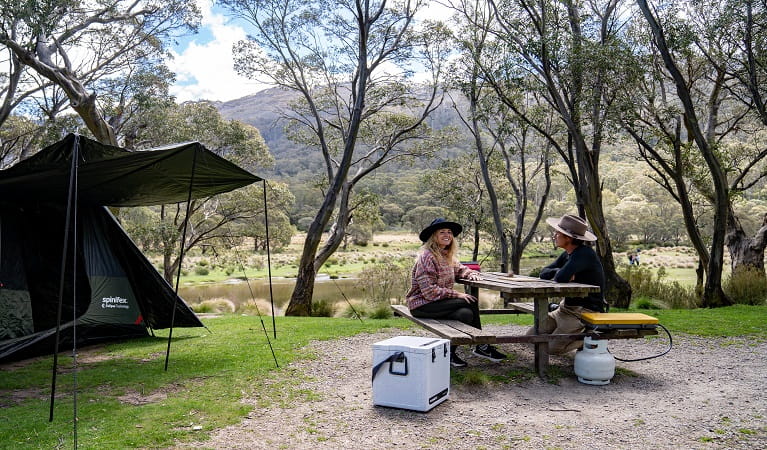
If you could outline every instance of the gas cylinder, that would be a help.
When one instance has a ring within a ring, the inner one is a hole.
[[[579,381],[585,384],[596,385],[604,385],[608,384],[614,375],[615,369],[615,360],[611,353],[607,350],[608,340],[593,339],[587,336],[584,340],[583,349],[576,353],[574,363],[574,371]]]

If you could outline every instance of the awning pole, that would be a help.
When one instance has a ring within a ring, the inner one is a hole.
[[[56,387],[60,333],[61,325],[64,291],[70,229],[74,224],[72,219],[74,216],[76,223],[77,209],[77,177],[79,153],[79,135],[75,135],[72,152],[67,197],[67,207],[65,217],[63,246],[61,264],[60,283],[58,297],[56,328],[54,343],[51,389],[49,418],[49,422],[52,422],[54,418],[54,411]],[[75,238],[75,249],[74,253],[76,256],[76,235]],[[76,279],[73,279],[73,288],[76,283]]]
[[[267,261],[269,285],[270,299],[272,312],[273,330],[273,335],[276,340],[276,330],[275,313],[271,271],[270,248],[269,227],[266,188],[267,190],[266,180],[262,178],[263,186],[264,214],[265,221],[266,239]]]
[[[198,151],[195,150],[192,163],[192,168],[188,193],[186,212],[181,240],[181,244],[180,255],[175,286],[174,299],[172,311],[171,322],[167,345],[164,369],[167,372],[168,366],[170,349],[176,310],[178,297],[178,291],[180,282],[180,278],[185,252],[185,242],[187,231],[187,226],[189,221],[190,215],[192,195],[194,182],[194,178],[196,170],[196,164]]]

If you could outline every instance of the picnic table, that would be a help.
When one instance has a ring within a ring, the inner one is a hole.
[[[406,305],[392,305],[395,314],[405,317],[436,334],[451,341],[452,345],[470,344],[523,343],[534,343],[535,369],[542,378],[547,371],[549,358],[548,343],[555,340],[580,340],[587,336],[603,339],[623,339],[638,338],[658,333],[653,329],[618,329],[607,332],[587,332],[575,334],[538,334],[538,327],[545,319],[548,313],[548,306],[552,298],[569,297],[582,297],[594,292],[600,292],[598,286],[575,283],[558,283],[554,281],[525,276],[493,272],[482,272],[480,280],[459,279],[458,283],[465,285],[469,288],[472,295],[478,298],[479,289],[487,289],[507,294],[512,298],[533,300],[530,302],[516,302],[506,303],[503,309],[481,309],[480,314],[512,314],[529,313],[534,315],[534,324],[535,334],[495,334],[475,328],[455,320],[426,319],[413,317]]]

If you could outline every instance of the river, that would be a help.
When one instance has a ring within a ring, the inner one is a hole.
[[[269,303],[270,295],[270,288],[268,280],[260,279],[254,279],[247,282],[239,280],[232,280],[225,282],[179,287],[179,293],[189,304],[195,304],[214,299],[227,299],[237,307],[253,300],[262,300]],[[348,278],[331,279],[327,276],[320,274],[315,281],[313,302],[326,301],[336,304],[345,304],[347,300],[361,300],[366,298],[358,279]],[[295,283],[295,278],[272,278],[271,289],[274,300],[274,306],[278,316],[287,305]],[[521,273],[528,273],[532,268],[541,266],[550,262],[551,258],[527,258],[522,261]],[[480,299],[484,305],[491,305],[498,300],[498,293],[480,290]],[[260,311],[266,314],[272,312]]]

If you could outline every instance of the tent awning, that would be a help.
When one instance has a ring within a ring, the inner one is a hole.
[[[234,190],[262,179],[209,151],[199,141],[143,151],[130,151],[117,147],[109,146],[81,136],[70,134],[64,139],[6,170],[0,171],[0,192],[4,196],[12,196],[16,201],[52,199],[57,195],[65,196],[67,192],[73,145],[79,145],[78,182],[78,197],[81,202],[115,207],[154,205],[187,201],[191,184],[192,198],[200,198]]]

